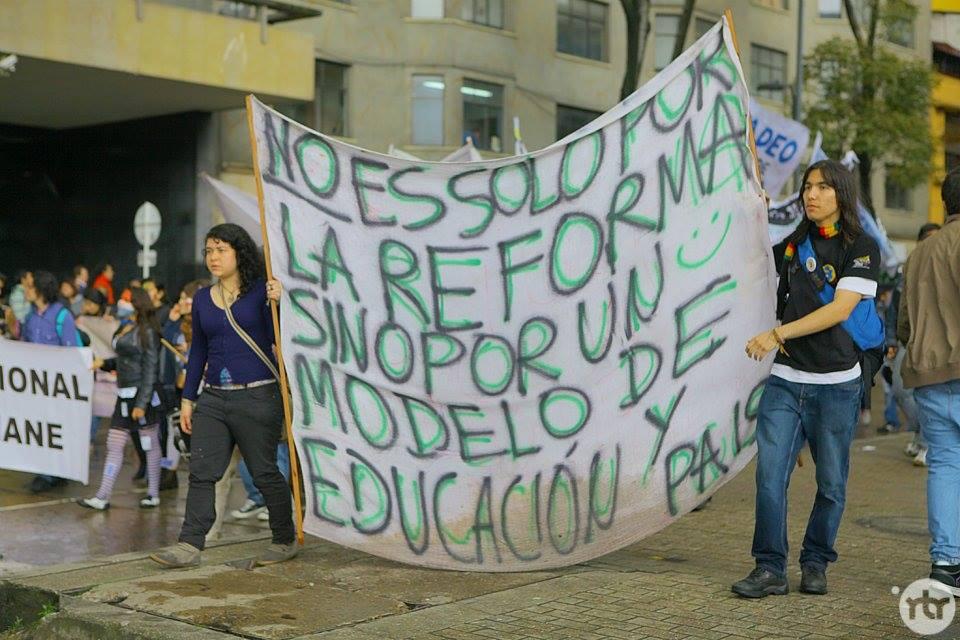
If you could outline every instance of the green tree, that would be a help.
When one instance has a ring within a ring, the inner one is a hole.
[[[843,0],[854,39],[834,38],[820,44],[804,59],[804,75],[807,91],[805,124],[812,130],[823,131],[825,152],[836,158],[846,149],[853,149],[860,158],[860,184],[862,196],[871,209],[871,178],[875,162],[886,164],[890,179],[904,188],[914,186],[927,178],[931,169],[932,142],[928,119],[933,76],[929,62],[919,59],[908,59],[895,55],[883,42],[912,43],[913,18],[917,9],[905,0]]]

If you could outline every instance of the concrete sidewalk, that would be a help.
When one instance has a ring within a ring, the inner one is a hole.
[[[0,629],[5,608],[24,610],[59,600],[60,612],[45,617],[32,633],[38,638],[246,638],[318,640],[441,639],[782,638],[917,638],[901,621],[892,587],[904,587],[928,572],[924,469],[915,468],[902,451],[908,435],[860,439],[854,442],[847,509],[838,544],[840,560],[829,572],[830,595],[818,597],[799,594],[796,555],[815,491],[812,462],[795,471],[791,491],[791,595],[755,601],[737,599],[728,588],[753,567],[749,553],[753,523],[753,466],[724,487],[704,511],[693,513],[647,540],[584,565],[551,572],[492,574],[442,572],[403,566],[311,538],[298,560],[249,572],[242,567],[268,540],[263,534],[218,544],[206,551],[202,568],[163,572],[140,552],[22,572],[0,585]],[[960,637],[960,626],[954,625],[936,637]]]

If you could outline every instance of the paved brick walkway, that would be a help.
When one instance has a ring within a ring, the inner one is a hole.
[[[838,544],[840,559],[829,571],[830,594],[821,598],[798,593],[799,571],[795,558],[815,491],[813,464],[795,470],[790,494],[791,594],[785,597],[771,597],[758,601],[738,599],[728,587],[753,567],[749,553],[753,521],[753,466],[721,490],[705,510],[687,516],[666,530],[638,544],[588,564],[583,572],[430,610],[420,611],[314,637],[332,640],[383,638],[507,639],[726,638],[916,638],[901,622],[892,586],[904,587],[928,570],[925,512],[925,470],[913,467],[903,453],[904,435],[855,441],[847,509]],[[960,637],[960,628],[955,625],[937,637]]]

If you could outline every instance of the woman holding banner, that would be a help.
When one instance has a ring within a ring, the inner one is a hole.
[[[197,292],[193,299],[193,335],[181,408],[181,429],[191,435],[190,483],[184,520],[178,544],[150,556],[165,567],[197,566],[206,537],[215,519],[215,486],[230,462],[234,446],[238,446],[269,511],[272,544],[257,559],[257,564],[271,564],[291,559],[297,554],[290,490],[277,465],[277,447],[284,423],[276,360],[273,352],[274,336],[269,300],[279,301],[281,286],[277,280],[266,281],[262,256],[247,232],[236,224],[215,225],[205,236],[205,264],[218,283]],[[203,394],[198,392],[203,377]]]
[[[856,428],[863,387],[861,361],[884,344],[884,330],[872,299],[876,296],[880,257],[876,243],[864,233],[857,216],[857,184],[853,175],[837,161],[825,160],[812,164],[803,176],[802,201],[805,217],[796,230],[773,250],[780,267],[777,312],[782,324],[750,339],[745,352],[757,361],[778,350],[759,405],[756,435],[758,445],[755,527],[752,550],[757,567],[745,578],[731,587],[740,596],[754,598],[787,594],[787,490],[792,470],[805,440],[816,465],[817,493],[799,558],[802,571],[800,591],[809,594],[827,593],[826,567],[838,558],[834,545],[844,509],[850,446]]]
[[[164,408],[155,389],[158,378],[159,356],[159,322],[150,296],[145,290],[137,288],[130,291],[134,314],[122,321],[113,338],[113,347],[117,357],[104,360],[95,357],[93,368],[117,372],[117,398],[107,439],[107,453],[100,486],[94,497],[77,500],[81,506],[97,510],[108,510],[113,487],[123,463],[124,448],[131,437],[139,438],[147,460],[148,493],[139,503],[140,508],[156,508],[159,504],[160,457],[159,423],[165,416]]]

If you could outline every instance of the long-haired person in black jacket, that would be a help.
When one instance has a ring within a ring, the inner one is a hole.
[[[135,311],[131,317],[123,320],[113,338],[113,346],[118,356],[107,360],[95,359],[94,368],[117,372],[118,395],[107,440],[107,454],[99,490],[94,497],[78,500],[79,505],[100,511],[109,508],[109,502],[116,479],[122,466],[124,448],[131,437],[139,438],[147,457],[148,494],[139,502],[140,508],[153,508],[159,505],[160,458],[159,423],[164,417],[163,408],[156,390],[159,368],[159,339],[160,327],[155,308],[149,294],[141,288],[133,288],[131,292],[131,301]]]
[[[880,266],[879,246],[863,230],[858,219],[857,179],[842,165],[829,159],[812,164],[803,175],[802,198],[805,216],[795,233],[773,249],[780,273],[777,315],[782,323],[752,338],[744,350],[756,361],[776,352],[773,368],[762,395],[757,420],[756,512],[752,552],[756,569],[731,587],[740,596],[753,598],[787,594],[787,488],[800,449],[806,441],[816,466],[817,491],[799,556],[802,573],[800,592],[819,595],[827,592],[826,568],[838,558],[834,546],[844,509],[849,466],[849,450],[857,423],[863,387],[861,363],[866,351],[884,344],[883,327],[872,300],[876,296]]]

